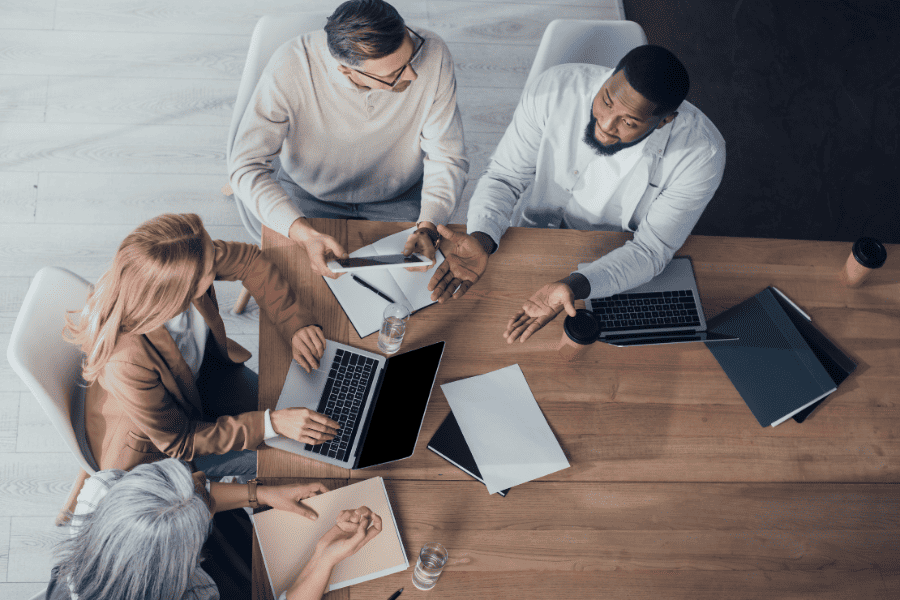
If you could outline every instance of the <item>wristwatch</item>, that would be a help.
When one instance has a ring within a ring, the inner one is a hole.
[[[257,486],[259,482],[257,478],[252,478],[248,483],[248,498],[250,507],[255,509],[260,507],[259,503],[257,499]]]
[[[416,233],[423,231],[426,233],[432,242],[432,243],[436,248],[441,238],[440,233],[435,229],[426,228],[418,227]]]

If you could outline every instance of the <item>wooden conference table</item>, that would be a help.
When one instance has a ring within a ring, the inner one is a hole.
[[[897,598],[900,583],[900,355],[900,245],[888,245],[888,262],[857,290],[844,289],[834,279],[850,250],[850,243],[691,236],[676,255],[691,257],[707,319],[774,284],[812,317],[813,323],[859,364],[856,372],[801,425],[790,420],[775,428],[761,428],[708,349],[701,343],[618,349],[598,342],[576,364],[565,364],[543,346],[560,340],[563,319],[559,317],[525,343],[508,345],[502,336],[509,318],[539,287],[624,244],[632,234],[511,228],[482,278],[462,299],[426,308],[412,316],[401,351],[445,339],[446,349],[414,457],[376,469],[350,472],[275,449],[259,449],[259,475],[264,483],[320,479],[333,488],[377,475],[384,478],[411,565],[407,571],[336,591],[326,598],[383,600],[403,586],[401,600],[477,598],[591,599],[604,598],[690,599],[757,598]],[[425,448],[450,409],[439,385],[518,363],[571,465],[569,469],[513,488],[506,498],[488,494],[486,488]],[[319,317],[328,338],[376,352],[376,334],[360,340],[321,277],[311,274],[304,251],[285,238],[266,229],[262,248]],[[263,314],[260,319],[260,408],[274,408],[290,362],[289,348]],[[313,219],[315,227],[334,236],[351,251],[412,224]],[[451,559],[436,587],[425,593],[414,588],[410,578],[419,547],[434,540],[448,548]],[[254,599],[272,596],[254,539]]]

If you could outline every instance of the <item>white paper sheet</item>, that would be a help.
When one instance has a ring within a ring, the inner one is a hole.
[[[568,461],[536,401],[519,366],[516,364],[493,372],[441,385],[443,390],[490,494],[570,467]]]

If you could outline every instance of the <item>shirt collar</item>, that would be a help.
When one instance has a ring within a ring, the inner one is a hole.
[[[654,130],[646,139],[646,143],[644,147],[644,153],[650,155],[655,155],[662,159],[669,139],[675,123],[675,119],[673,121],[665,125],[660,129]]]
[[[333,82],[339,86],[351,90],[361,92],[367,92],[372,90],[366,88],[362,88],[350,80],[347,76],[340,72],[339,68],[340,64],[332,55],[328,48],[324,36],[319,50],[326,72]]]

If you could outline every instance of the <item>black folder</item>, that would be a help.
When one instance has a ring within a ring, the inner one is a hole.
[[[451,410],[426,447],[477,480],[484,483],[477,465],[454,416]],[[504,498],[511,488],[496,492]]]
[[[856,369],[856,364],[820,332],[777,290],[770,286],[754,296],[707,321],[708,330],[736,336],[741,339],[706,345],[762,426],[774,426],[791,417],[800,423]]]

